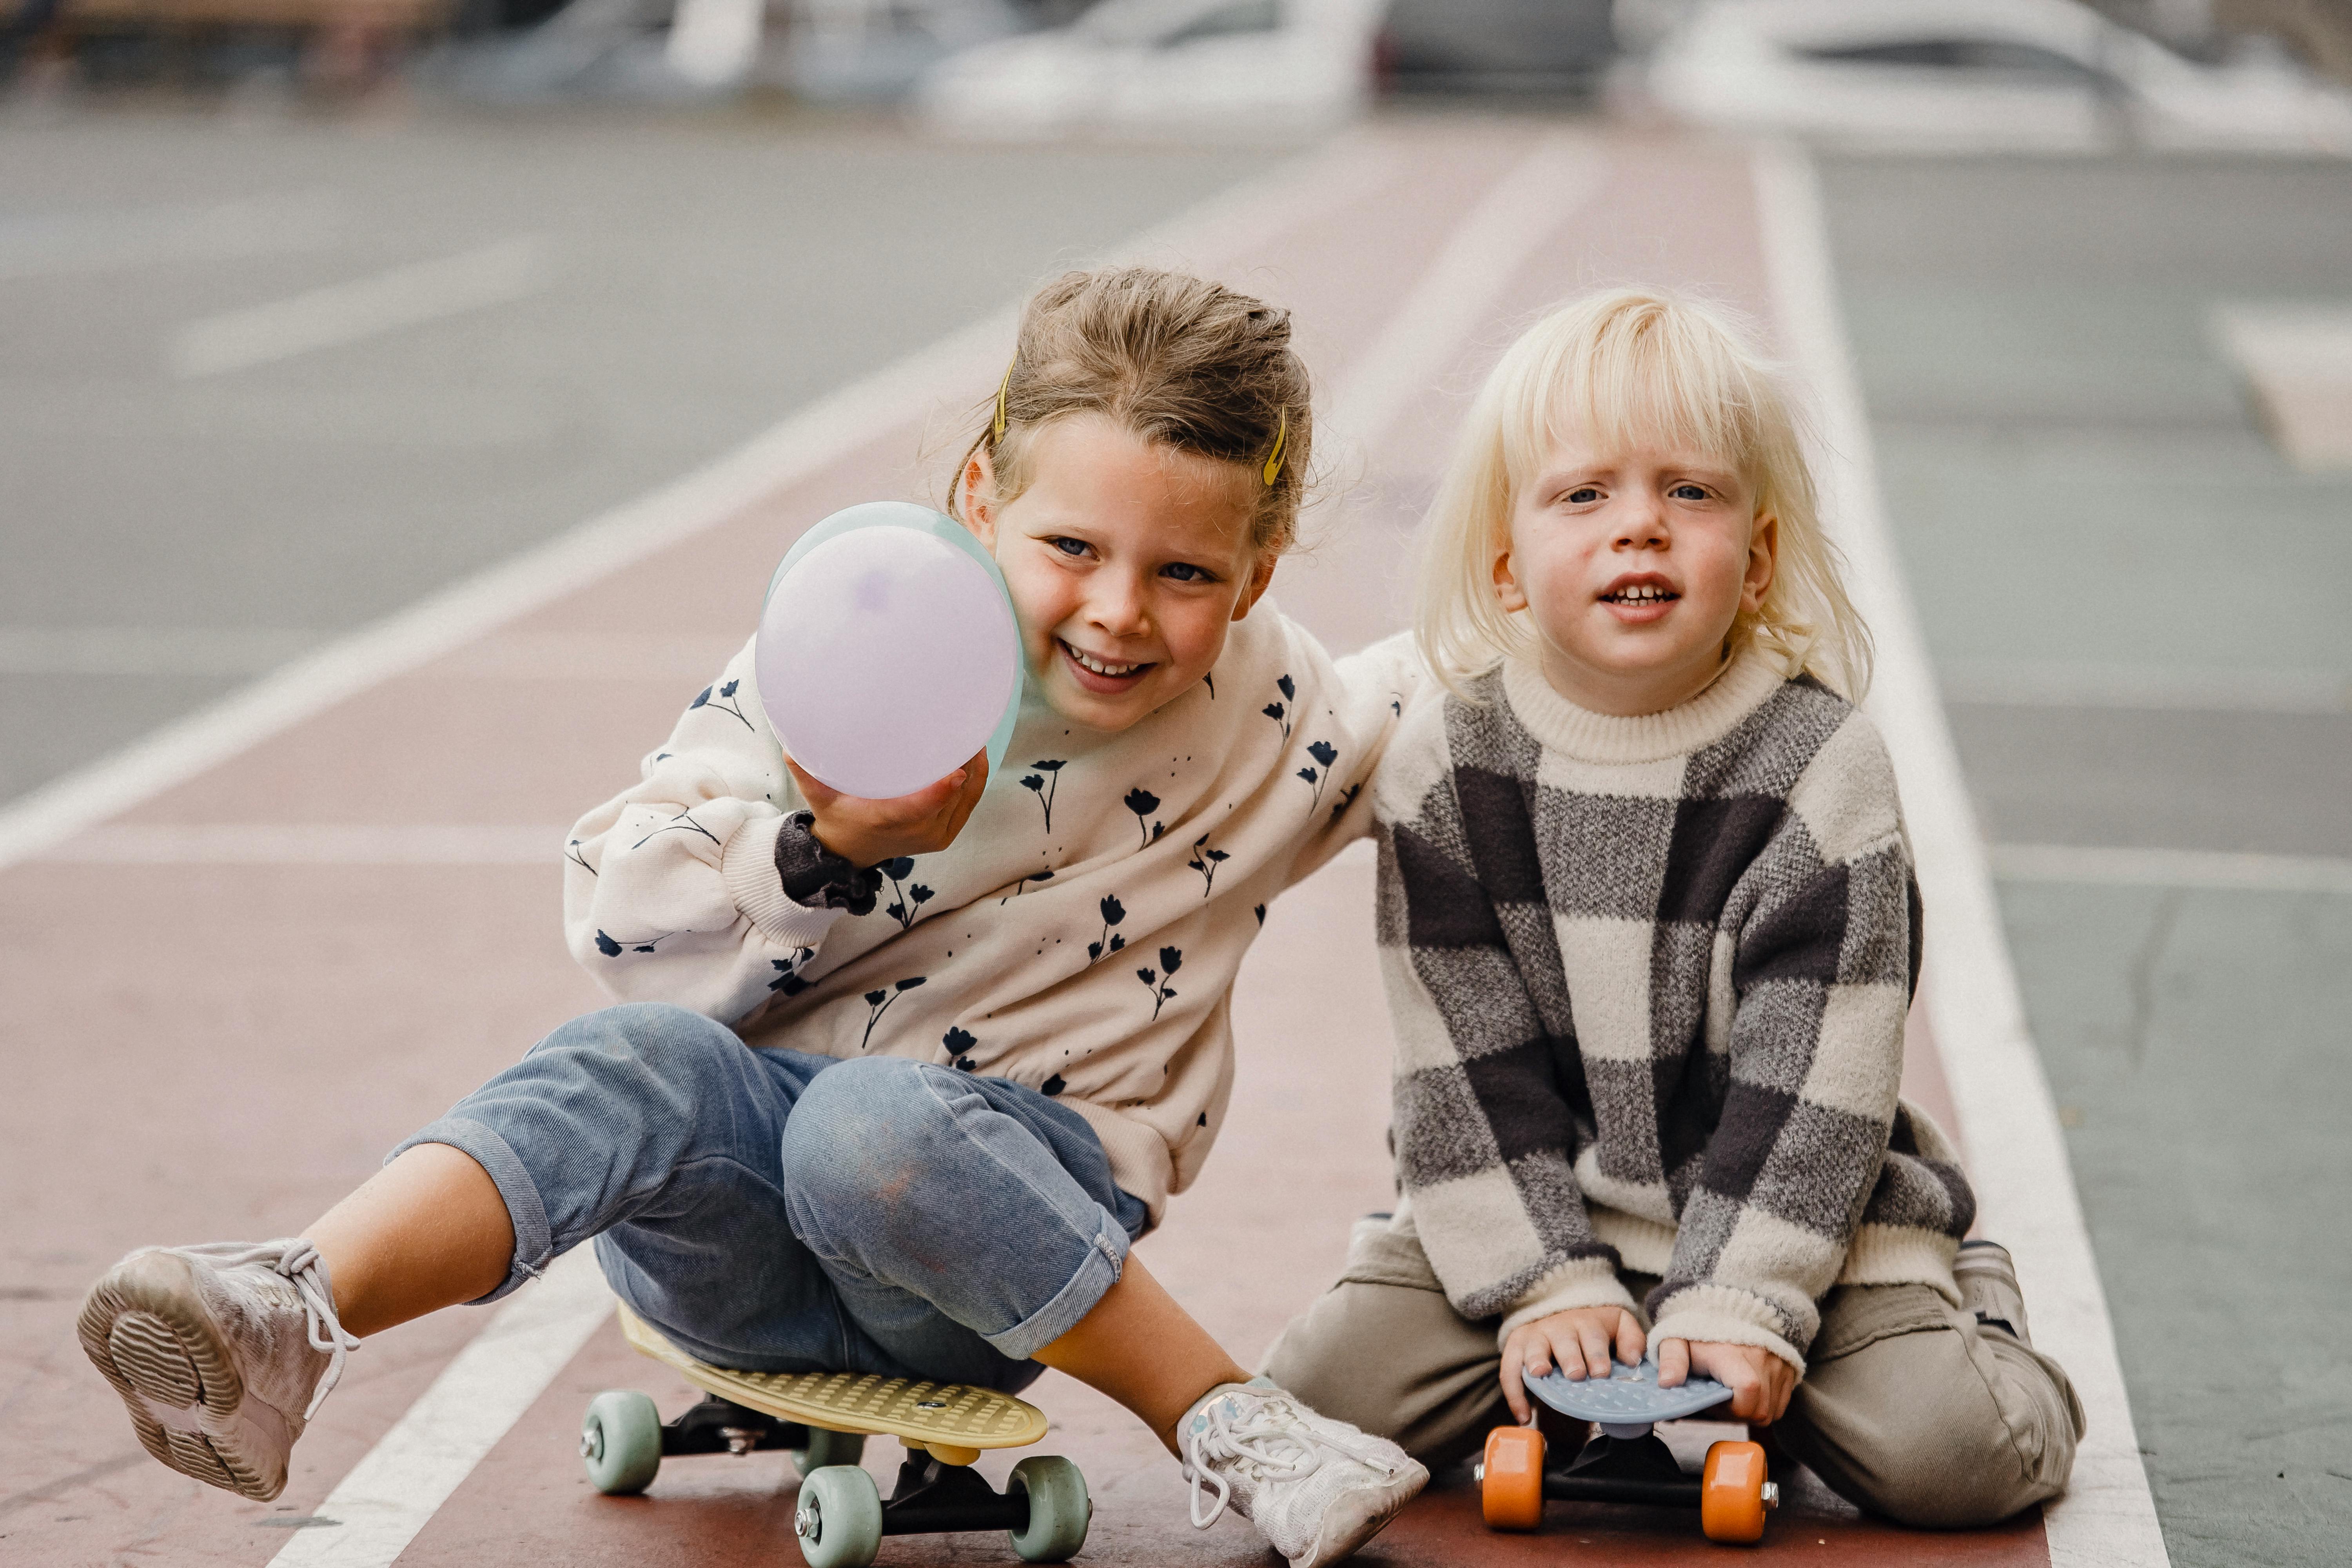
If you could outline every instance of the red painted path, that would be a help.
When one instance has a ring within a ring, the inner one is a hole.
[[[374,1167],[383,1151],[563,1019],[602,1000],[562,951],[557,924],[561,828],[618,785],[751,624],[767,574],[798,528],[850,501],[929,491],[915,454],[987,386],[948,384],[847,457],[669,551],[349,700],[154,799],[53,858],[0,870],[0,963],[11,1089],[0,1113],[0,1561],[35,1564],[265,1564],[481,1324],[481,1313],[455,1310],[370,1341],[298,1451],[293,1483],[276,1505],[246,1503],[154,1466],[72,1341],[71,1318],[89,1279],[134,1244],[293,1234]],[[1242,1056],[1230,1124],[1204,1175],[1140,1254],[1245,1363],[1337,1270],[1349,1218],[1387,1205],[1387,1027],[1370,942],[1370,859],[1355,854],[1278,901],[1234,998]],[[1597,180],[1562,194],[1538,246],[1477,301],[1477,331],[1419,375],[1384,429],[1333,434],[1321,455],[1334,479],[1306,554],[1282,566],[1275,598],[1342,651],[1399,625],[1401,553],[1462,405],[1492,353],[1542,304],[1591,283],[1647,279],[1700,288],[1767,314],[1748,164],[1735,149],[1596,137]],[[779,1456],[672,1463],[646,1499],[605,1500],[587,1489],[573,1451],[581,1406],[601,1387],[643,1386],[673,1414],[689,1395],[608,1328],[598,1334],[415,1539],[402,1564],[791,1563],[792,1474]],[[1292,306],[1318,382],[1344,400],[1370,344],[1413,309],[1450,237],[1551,126],[1442,122],[1364,132],[1381,177],[1353,198],[1218,241],[1219,252],[1162,251]],[[1245,1523],[1192,1531],[1176,1468],[1130,1418],[1088,1390],[1050,1373],[1034,1393],[1091,1483],[1098,1508],[1085,1562],[1272,1563]],[[1614,1563],[1702,1561],[1713,1555],[1688,1516],[1556,1505],[1542,1537],[1490,1536],[1460,1475],[1416,1503],[1363,1559],[1386,1563],[1554,1563],[1586,1549]],[[369,863],[370,831],[344,842],[340,862],[189,861],[151,849],[146,863],[88,864],[115,828],[226,826],[298,844],[302,827],[543,829],[543,863]],[[2039,1519],[1970,1536],[1920,1535],[1863,1521],[1799,1477],[1761,1555],[1998,1564],[2046,1563]],[[888,1542],[883,1563],[1012,1561],[993,1537]],[[1911,1093],[1950,1119],[1932,1047],[1914,1030]]]

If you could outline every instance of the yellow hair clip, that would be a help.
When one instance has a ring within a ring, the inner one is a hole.
[[[992,438],[1001,441],[1005,434],[1007,424],[1006,407],[1010,378],[1017,363],[1017,351],[1013,360],[1009,361],[996,396],[995,415],[992,429]]]
[[[1277,482],[1286,439],[1286,409],[1280,412],[1276,438],[1262,470],[1262,477],[1265,486],[1270,489]]]

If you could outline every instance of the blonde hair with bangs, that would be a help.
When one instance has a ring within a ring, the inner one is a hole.
[[[1758,612],[1740,611],[1727,639],[1727,656],[1756,645],[1779,658],[1790,675],[1804,669],[1856,702],[1870,683],[1873,641],[1840,580],[1843,558],[1824,532],[1795,401],[1741,321],[1720,308],[1647,289],[1619,289],[1590,295],[1552,311],[1508,347],[1473,403],[1433,504],[1422,544],[1413,628],[1421,652],[1449,689],[1466,698],[1463,681],[1535,645],[1528,612],[1505,612],[1496,597],[1492,571],[1507,548],[1517,498],[1560,438],[1581,439],[1603,454],[1647,447],[1696,453],[1742,474],[1755,489],[1755,515],[1778,520],[1778,558],[1774,577]]]

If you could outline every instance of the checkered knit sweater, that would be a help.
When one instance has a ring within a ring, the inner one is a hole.
[[[1633,1303],[1619,1269],[1662,1276],[1647,1300],[1654,1345],[1666,1338],[1757,1344],[1802,1367],[1821,1298],[1836,1283],[1929,1282],[1957,1300],[1949,1265],[1975,1206],[1953,1149],[1930,1120],[1897,1099],[1905,1017],[1919,964],[1919,904],[1890,763],[1875,729],[1843,698],[1751,651],[1696,698],[1664,713],[1628,719],[1594,714],[1560,699],[1532,664],[1512,661],[1472,683],[1473,700],[1423,704],[1402,725],[1375,783],[1381,957],[1397,1032],[1394,1134],[1402,1201],[1393,1225],[1417,1235],[1454,1307],[1472,1320],[1500,1316],[1499,1332],[1571,1307]]]

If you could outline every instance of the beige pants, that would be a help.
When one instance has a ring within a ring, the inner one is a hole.
[[[1985,1329],[1927,1286],[1838,1287],[1825,1298],[1807,1373],[1773,1434],[1780,1448],[1857,1506],[1912,1526],[1962,1527],[1990,1524],[2063,1490],[2084,1425],[2080,1404],[2059,1364],[1997,1330]],[[1319,1412],[1392,1438],[1435,1468],[1479,1447],[1488,1428],[1512,1420],[1499,1386],[1496,1321],[1467,1321],[1452,1309],[1417,1240],[1368,1220],[1358,1224],[1340,1280],[1285,1330],[1267,1356],[1266,1373]],[[1625,1276],[1638,1300],[1655,1279]]]

